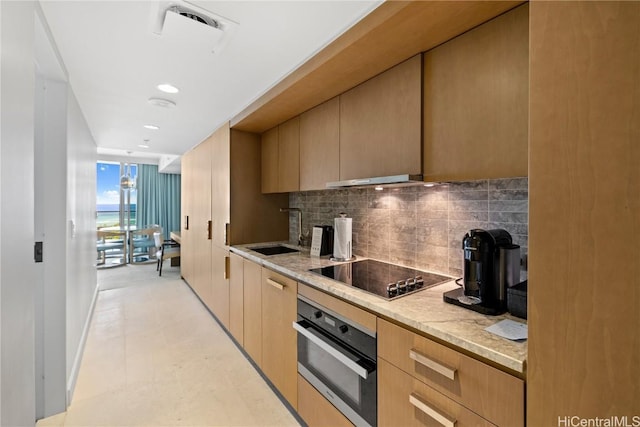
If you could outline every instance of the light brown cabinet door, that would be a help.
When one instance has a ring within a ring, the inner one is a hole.
[[[300,375],[298,375],[298,407],[297,412],[309,427],[351,427],[354,425],[320,393]]]
[[[244,275],[243,258],[235,253],[230,253],[230,266],[229,289],[229,322],[228,329],[231,334],[240,345],[244,347],[244,317]]]
[[[406,372],[438,393],[456,402],[498,425],[518,427],[524,426],[525,406],[525,386],[524,381],[504,372],[399,326],[378,318],[378,357],[384,359]]]
[[[193,220],[193,208],[194,200],[193,184],[193,151],[189,151],[182,156],[181,163],[181,256],[180,269],[181,275],[187,283],[191,283],[193,279],[193,272],[194,264],[193,259],[194,255],[192,234],[190,226]]]
[[[421,156],[422,84],[422,56],[417,55],[345,93],[340,96],[340,180],[404,174],[418,174],[422,173]]]
[[[527,3],[424,54],[424,175],[426,181],[468,180],[527,176],[528,148],[528,103],[529,59],[528,32],[529,24]]]
[[[302,114],[300,120],[300,191],[319,190],[325,189],[327,182],[337,181],[341,178],[339,168],[340,162],[340,134],[339,130],[340,116],[339,98],[336,97]]]
[[[243,292],[244,310],[243,322],[244,348],[253,361],[260,367],[262,366],[262,289],[261,266],[245,259],[243,272],[244,280]]]
[[[278,192],[278,174],[279,160],[278,147],[279,133],[278,126],[267,131],[262,134],[262,140],[261,144],[262,158],[261,172],[262,176],[261,180],[262,184],[262,193],[273,193]]]
[[[300,161],[299,153],[300,139],[300,120],[298,116],[283,123],[279,126],[278,161],[278,192],[286,192],[299,191]]]
[[[529,260],[527,391],[527,426],[557,425],[574,414],[583,419],[609,420],[614,416],[630,425],[634,416],[640,417],[640,262],[637,245],[640,238],[640,151],[638,143],[640,139],[640,2],[536,2],[530,4],[531,65],[529,219]]]
[[[447,425],[459,427],[469,426],[486,427],[495,426],[493,424],[397,368],[383,359],[378,359],[378,425],[382,427],[391,426],[417,427],[426,426],[442,427]]]
[[[231,139],[229,124],[227,123],[217,129],[211,137],[211,203],[212,237],[211,242],[213,245],[221,248],[229,245],[226,239],[226,226],[230,221],[230,171],[231,167],[230,152]]]
[[[292,325],[297,317],[297,282],[265,268],[262,268],[262,361],[261,367],[264,373],[294,408],[297,408],[297,334]]]
[[[209,307],[213,313],[224,327],[228,330],[229,326],[230,292],[229,286],[230,264],[229,252],[227,249],[218,247],[214,245],[212,249],[211,269],[212,273],[211,278],[211,284],[212,294],[211,303]]]
[[[208,138],[193,149],[193,168],[194,172],[192,186],[194,206],[193,213],[193,218],[190,222],[190,235],[192,239],[193,257],[193,280],[189,283],[207,307],[211,307],[212,296],[211,279],[211,240],[210,236],[211,208],[211,155],[212,139]]]

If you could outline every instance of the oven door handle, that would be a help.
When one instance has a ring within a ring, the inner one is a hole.
[[[367,369],[361,366],[347,356],[341,351],[337,349],[319,337],[310,332],[309,330],[297,322],[293,322],[293,328],[299,333],[336,359],[348,368],[364,379],[367,379],[368,375]]]

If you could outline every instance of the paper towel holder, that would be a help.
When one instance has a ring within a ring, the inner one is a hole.
[[[336,243],[337,245],[336,239],[339,239],[338,231],[339,229],[337,222],[338,219],[342,219],[346,218],[347,214],[343,212],[339,213],[340,218],[336,218],[336,223],[334,227],[334,253],[330,259],[331,261],[340,262],[347,262],[355,260],[356,258],[352,253],[352,238],[347,239],[346,246],[347,244],[347,254],[352,255],[349,257],[336,257]],[[351,227],[349,227],[349,232],[351,232]]]

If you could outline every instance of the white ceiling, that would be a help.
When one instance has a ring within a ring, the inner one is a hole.
[[[98,146],[98,152],[106,157],[128,154],[137,158],[166,159],[180,155],[204,139],[219,126],[230,119],[302,63],[379,5],[379,1],[201,1],[52,1],[43,0],[40,4],[67,71],[69,80]],[[199,23],[170,14],[162,28],[163,11],[171,4],[179,4],[200,12],[209,12],[222,19],[223,33]],[[176,108],[164,108],[151,105],[146,101],[153,96],[176,102]],[[171,83],[181,91],[173,95],[160,92],[155,86],[161,83]],[[224,35],[224,44],[212,54],[214,35]],[[146,124],[158,125],[161,129],[153,131],[142,128]],[[149,140],[149,149],[139,148],[145,139]],[[163,28],[159,36],[152,31]]]

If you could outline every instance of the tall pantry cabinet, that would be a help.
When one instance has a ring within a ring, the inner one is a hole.
[[[529,233],[529,338],[527,368],[527,424],[531,426],[574,424],[600,419],[621,425],[637,424],[640,419],[640,267],[637,243],[640,239],[640,145],[640,2],[530,2],[530,34]]]
[[[229,328],[230,310],[230,270],[229,245],[288,239],[288,216],[279,212],[279,208],[288,206],[288,194],[261,195],[261,152],[259,135],[230,129],[227,122],[205,140],[183,156],[182,171],[183,176],[182,205],[184,216],[182,231],[182,276],[205,304],[225,327]]]

